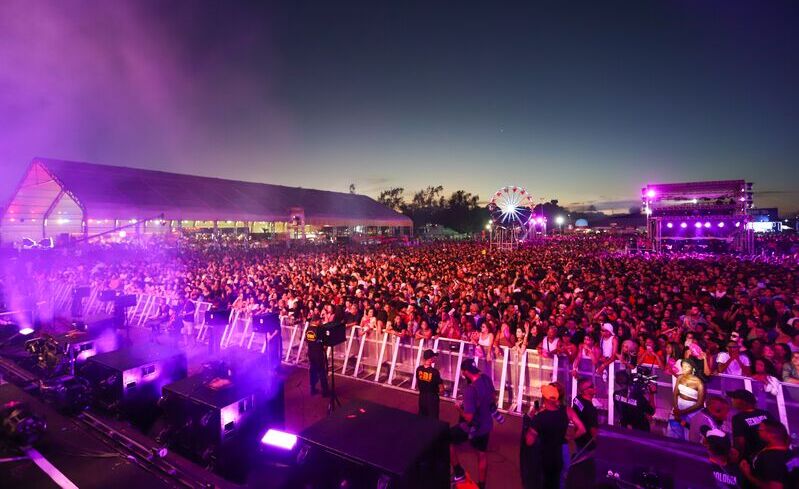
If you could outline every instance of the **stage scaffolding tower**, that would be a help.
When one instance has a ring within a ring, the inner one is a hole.
[[[647,217],[647,235],[651,249],[659,253],[665,251],[667,244],[674,246],[678,244],[699,243],[726,242],[730,251],[750,255],[754,250],[754,238],[749,211],[753,206],[752,183],[741,180],[716,181],[660,184],[650,184],[642,188],[642,204]]]

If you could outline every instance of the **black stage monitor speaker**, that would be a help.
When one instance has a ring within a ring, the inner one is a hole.
[[[78,299],[81,298],[88,297],[90,294],[91,290],[89,286],[77,286],[73,288],[73,297]]]
[[[656,487],[662,489],[672,489],[707,488],[717,487],[711,466],[708,460],[706,450],[700,445],[648,433],[615,427],[602,427],[599,432],[595,454],[595,482],[598,487],[632,487],[636,484],[640,487]]]
[[[231,313],[231,310],[227,309],[213,309],[206,312],[205,316],[206,324],[212,326],[223,326],[228,324]]]
[[[187,361],[186,354],[180,350],[155,344],[149,343],[107,353],[95,355],[88,359],[78,374],[90,382],[93,392],[95,401],[100,407],[126,416],[138,426],[145,428],[154,420],[157,414],[156,402],[161,397],[161,387],[166,384],[187,377]]]
[[[288,487],[338,488],[343,487],[361,488],[422,489],[449,488],[449,453],[447,424],[431,418],[417,416],[408,412],[364,401],[355,401],[338,409],[331,415],[308,428],[300,434],[300,446],[295,466]]]
[[[282,427],[284,422],[284,398],[282,381],[275,370],[267,364],[262,354],[246,351],[225,354],[222,360],[207,368],[202,372],[163,387],[163,397],[159,403],[164,413],[164,426],[158,434],[159,441],[195,460],[216,469],[222,475],[238,480],[244,480],[252,454],[256,453],[258,444],[267,427]]]
[[[99,297],[100,300],[104,302],[108,302],[113,301],[115,300],[117,296],[117,292],[116,291],[112,289],[107,289],[109,290],[104,290],[100,292]]]
[[[137,299],[135,295],[129,294],[121,295],[115,298],[115,307],[123,308],[132,307],[136,306]]]
[[[119,340],[116,335],[110,334],[100,330],[91,328],[87,331],[73,330],[68,332],[54,337],[58,344],[62,346],[67,357],[75,360],[75,365],[80,366],[91,357],[100,354],[114,351],[119,348]]]
[[[261,333],[273,333],[279,330],[280,326],[280,321],[278,313],[267,313],[253,316],[252,323],[253,331]]]
[[[335,346],[343,343],[346,339],[346,325],[342,322],[332,322],[321,325],[318,329],[318,334],[324,346],[329,347]]]

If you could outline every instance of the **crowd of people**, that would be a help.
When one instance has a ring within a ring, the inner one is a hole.
[[[754,257],[689,254],[657,255],[623,253],[628,240],[605,235],[593,236],[564,235],[528,245],[509,253],[495,253],[484,243],[465,242],[373,247],[328,246],[294,247],[211,246],[186,241],[180,246],[153,245],[105,248],[18,264],[31,280],[13,282],[15,274],[4,273],[5,289],[25,290],[32,283],[64,281],[127,293],[157,294],[179,302],[204,301],[219,309],[231,308],[246,316],[271,311],[299,321],[339,321],[358,326],[362,335],[393,334],[405,340],[439,337],[471,342],[476,358],[489,361],[501,356],[502,346],[517,352],[534,348],[544,356],[558,356],[572,365],[574,375],[582,380],[588,363],[592,378],[606,378],[609,366],[618,361],[626,372],[642,367],[673,374],[676,384],[668,432],[671,436],[696,440],[702,438],[690,422],[716,402],[703,388],[711,376],[719,374],[746,376],[769,392],[779,382],[799,384],[799,261],[795,254],[771,253]]]

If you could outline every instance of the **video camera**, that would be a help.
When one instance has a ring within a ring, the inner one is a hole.
[[[640,365],[631,371],[632,376],[631,377],[630,387],[631,391],[644,391],[649,388],[649,386],[655,383],[658,377],[653,372],[653,368],[648,366],[642,366]]]

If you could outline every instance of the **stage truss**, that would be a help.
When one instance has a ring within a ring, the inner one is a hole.
[[[750,221],[751,217],[747,211],[753,207],[752,194],[752,184],[741,180],[682,183],[662,184],[650,184],[642,189],[642,204],[647,217],[647,235],[652,249],[656,252],[662,252],[666,250],[667,245],[682,246],[691,243],[713,243],[726,242],[730,251],[747,254],[751,254],[754,249],[754,236]]]

